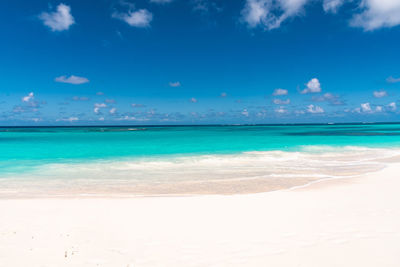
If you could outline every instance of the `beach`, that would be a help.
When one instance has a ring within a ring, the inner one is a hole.
[[[399,177],[400,165],[392,162],[382,170],[353,178],[326,180],[301,187],[264,193],[233,195],[216,195],[126,198],[72,198],[0,199],[0,205],[0,266],[400,266],[400,182]]]
[[[348,125],[149,127],[134,132],[128,127],[22,128],[6,128],[0,131],[0,195],[0,267],[21,266],[245,266],[400,266],[400,183],[398,174],[400,170],[399,128],[397,124]]]

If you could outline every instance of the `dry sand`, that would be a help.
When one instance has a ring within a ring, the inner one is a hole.
[[[0,199],[0,266],[167,266],[303,266],[307,267],[350,266],[400,266],[400,165],[394,163],[384,170],[354,179],[327,181],[296,189],[256,194],[224,196],[152,197],[117,199]]]

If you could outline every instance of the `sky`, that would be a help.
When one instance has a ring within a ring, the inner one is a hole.
[[[0,1],[0,126],[49,125],[237,124],[363,122],[399,122],[400,103],[400,0],[84,0],[14,0]]]

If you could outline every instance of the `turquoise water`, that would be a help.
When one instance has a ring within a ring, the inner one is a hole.
[[[400,124],[347,124],[345,125],[291,125],[253,126],[185,126],[163,127],[110,127],[20,128],[0,128],[0,174],[11,172],[22,172],[39,165],[51,163],[80,163],[88,161],[104,160],[137,159],[172,156],[219,154],[230,154],[249,151],[270,151],[274,150],[287,151],[300,151],[307,146],[333,146],[400,147]]]

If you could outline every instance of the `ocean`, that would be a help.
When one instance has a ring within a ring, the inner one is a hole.
[[[238,193],[258,191],[269,191],[272,182],[278,184],[271,189],[286,188],[280,184],[299,185],[325,178],[352,176],[382,168],[381,158],[395,157],[400,151],[400,124],[326,124],[322,125],[265,125],[243,126],[158,126],[70,127],[0,127],[0,196],[47,194],[51,195],[108,193],[128,195],[202,193]]]

